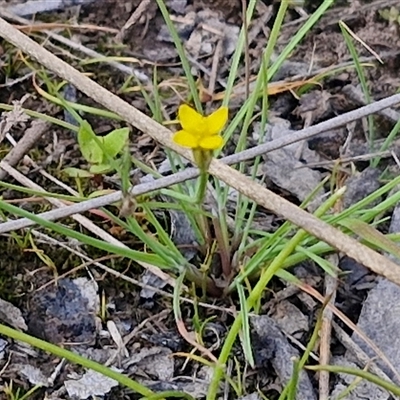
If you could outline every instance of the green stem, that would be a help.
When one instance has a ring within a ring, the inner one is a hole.
[[[300,371],[299,365],[299,361],[297,358],[294,360],[293,371],[292,376],[287,394],[287,400],[294,400],[296,399],[297,387]]]
[[[317,365],[315,366],[306,366],[305,368],[309,370],[316,371],[327,371],[335,373],[346,374],[357,376],[377,385],[386,390],[392,393],[396,396],[400,396],[400,387],[377,376],[366,371],[360,370],[353,368],[341,366],[323,365]]]
[[[90,369],[110,378],[131,389],[135,392],[148,397],[154,395],[152,391],[133,380],[122,374],[91,360],[85,358],[68,350],[21,332],[1,324],[0,325],[0,334],[10,337],[10,338],[24,342],[59,357],[64,358],[71,362]]]
[[[158,400],[166,398],[175,398],[191,400],[195,400],[192,396],[186,393],[177,391],[163,391],[165,392],[160,392],[154,395],[147,397],[142,398],[139,400]]]
[[[201,170],[199,178],[199,184],[196,201],[198,205],[202,205],[206,192],[208,179],[209,175],[207,171],[203,170]]]
[[[196,203],[199,207],[201,212],[196,219],[199,229],[205,242],[207,242],[208,233],[207,224],[207,220],[204,214],[203,209],[203,203],[206,193],[209,174],[208,172],[208,168],[213,157],[212,151],[211,151],[198,148],[193,150],[193,156],[196,163],[200,171],[198,189],[196,197]]]

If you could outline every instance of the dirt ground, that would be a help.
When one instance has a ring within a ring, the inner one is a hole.
[[[171,355],[177,352],[190,352],[191,348],[178,333],[171,309],[171,298],[157,294],[147,295],[132,281],[160,284],[145,275],[139,266],[120,259],[105,259],[105,263],[130,278],[127,282],[92,266],[82,267],[83,258],[40,237],[20,232],[16,235],[10,233],[0,236],[0,298],[7,303],[0,312],[1,319],[9,324],[17,313],[28,333],[69,348],[102,363],[107,362],[155,390],[185,390],[196,398],[204,398],[210,379],[210,370],[196,362]],[[350,0],[336,2],[294,51],[274,77],[270,95],[270,111],[272,116],[288,122],[292,130],[330,119],[365,104],[355,70],[348,67],[352,61],[338,24],[342,20],[360,40],[356,46],[362,61],[372,99],[378,100],[396,93],[400,85],[400,19],[392,22],[385,12],[398,8],[398,1],[379,1]],[[144,86],[150,85],[155,69],[162,91],[165,118],[174,119],[178,105],[189,96],[182,68],[155,1],[131,0],[100,0],[90,4],[37,14],[34,22],[55,25],[48,29],[104,56],[127,57],[137,60],[128,65],[136,71]],[[204,88],[202,96],[207,107],[221,99],[229,72],[235,39],[242,22],[242,2],[238,0],[169,0],[170,11],[189,56],[192,70]],[[38,384],[42,385],[28,399],[59,399],[82,398],[133,399],[137,396],[95,376],[83,376],[83,369],[4,337],[0,339],[0,399],[11,399],[10,384],[14,395],[19,387],[22,394]],[[276,279],[264,299],[262,313],[268,320],[254,329],[254,347],[257,353],[256,368],[245,370],[244,398],[259,399],[258,390],[269,399],[278,399],[286,375],[278,360],[278,349],[287,346],[269,343],[265,333],[275,324],[285,330],[285,337],[276,332],[271,333],[298,351],[310,338],[318,311],[316,300]],[[93,58],[47,35],[42,27],[35,32],[18,16],[10,17],[10,9],[21,1],[0,1],[0,10],[4,17],[30,34],[47,48],[150,116],[136,80],[127,81],[128,75],[113,65],[80,62]],[[28,152],[36,167],[24,161],[18,163],[17,170],[48,191],[64,193],[63,189],[39,172],[44,170],[75,189],[75,180],[62,174],[62,168],[84,166],[74,133],[66,129],[51,126]],[[0,45],[0,103],[10,104],[28,94],[22,107],[63,119],[63,111],[43,99],[35,89],[34,81],[47,89],[41,78],[39,65],[30,61],[38,72],[34,79],[19,53],[2,39]],[[255,77],[279,5],[277,1],[259,0],[256,8],[255,17],[249,27],[249,67],[241,65],[230,107],[233,114],[243,102],[245,76]],[[358,319],[363,303],[376,278],[373,274],[343,258],[339,268],[358,271],[359,280],[343,281],[338,291],[335,305],[355,323]],[[210,307],[200,308],[202,320],[210,319],[204,334],[205,345],[217,356],[223,340],[232,323],[232,307],[238,306],[238,298],[207,298]],[[305,0],[304,5],[290,7],[273,57],[278,57],[305,19],[322,2]],[[144,133],[133,131],[131,149],[133,155],[147,165],[158,167],[165,158],[165,152]],[[326,162],[339,158],[347,136],[345,129],[310,140],[307,146]],[[304,200],[303,192],[283,182],[278,170],[265,180],[267,186],[298,205]],[[324,280],[321,272],[311,261],[294,267],[295,274],[317,290],[323,291]],[[52,208],[46,203],[33,201],[11,188],[3,188],[1,196],[30,211],[42,212]],[[353,126],[353,147],[349,147],[346,157],[365,156],[365,120]],[[302,81],[327,71],[331,72],[309,91],[299,96],[285,83]],[[88,119],[97,133],[102,134],[126,125],[119,121],[89,115]],[[113,225],[99,216],[88,214],[97,224],[132,248],[139,245],[137,240],[113,229]],[[273,230],[283,222],[260,208],[256,220],[264,230]],[[381,114],[377,119],[376,141],[383,139],[396,121]],[[86,191],[120,188],[112,178],[87,183]],[[57,236],[57,240],[95,259],[105,255]],[[17,142],[32,124],[31,120],[15,124],[10,132]],[[303,392],[316,399],[317,383],[312,375],[303,380]],[[123,338],[132,334],[124,350],[118,349],[111,332],[114,327]],[[194,307],[187,303],[182,309],[188,329],[193,325]],[[91,106],[96,105],[78,91],[72,93],[72,101]],[[331,347],[335,356],[345,355],[345,348],[336,336]],[[377,176],[368,175],[363,182],[373,182],[359,197],[376,189]],[[245,362],[241,346],[237,342],[234,355],[239,364]],[[10,151],[11,145],[5,140],[0,145],[2,159]],[[85,30],[54,26],[62,23],[85,25]],[[318,166],[313,169],[325,177],[332,168]],[[355,167],[360,173],[367,168],[366,161],[356,161]],[[71,219],[62,222],[77,230],[86,231]],[[96,316],[101,301],[105,302],[106,315]],[[217,72],[213,71],[216,49],[220,51]],[[384,159],[381,169],[393,167],[394,162]],[[139,10],[131,27],[124,25]],[[225,35],[222,41],[214,32],[222,29]],[[3,181],[16,184],[15,179],[5,175]],[[350,168],[344,168],[343,179],[350,175]],[[256,144],[254,136],[249,134],[249,143]],[[270,170],[274,171],[274,160],[270,159]],[[236,399],[235,393],[230,393],[226,398]],[[81,389],[73,385],[81,379]],[[229,371],[236,369],[233,360]],[[98,392],[89,389],[101,387]]]

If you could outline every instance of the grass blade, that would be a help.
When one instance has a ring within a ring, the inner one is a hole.
[[[255,367],[255,363],[252,350],[251,339],[250,327],[249,318],[245,295],[244,290],[242,285],[238,285],[237,288],[241,307],[242,325],[242,345],[243,349],[246,359],[250,366],[254,369]]]

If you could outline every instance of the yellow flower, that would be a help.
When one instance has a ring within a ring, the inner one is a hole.
[[[187,105],[181,105],[179,108],[178,117],[182,127],[182,130],[176,132],[173,138],[174,142],[184,147],[187,147],[192,149],[213,150],[217,149],[223,145],[223,139],[219,134],[227,122],[228,116],[228,110],[225,106],[220,108],[208,116],[203,116]]]

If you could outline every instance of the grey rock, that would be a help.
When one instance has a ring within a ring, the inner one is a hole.
[[[380,184],[378,180],[380,175],[380,171],[376,169],[372,168],[368,168],[358,174],[353,176],[347,180],[346,185],[347,189],[343,197],[343,204],[344,208],[347,208],[368,196],[379,188]]]
[[[396,370],[400,370],[400,287],[384,278],[378,278],[378,284],[370,291],[362,309],[357,326],[365,333],[388,358],[394,366]],[[356,332],[352,337],[355,342],[372,358],[376,357],[375,353]],[[376,360],[377,364],[389,377],[394,378],[393,373],[386,364],[381,360]]]
[[[363,305],[357,326],[385,355],[396,371],[400,371],[400,287],[384,278],[378,277],[376,286],[370,290],[368,296]],[[349,395],[345,397],[345,400],[371,399],[378,400],[384,400],[390,397],[386,392],[384,392],[375,385],[362,381]],[[357,345],[367,354],[371,357],[382,371],[398,385],[400,382],[396,377],[393,371],[386,362],[378,358],[374,350],[354,331],[352,338]],[[400,231],[400,206],[397,205],[392,216],[390,231],[395,232]],[[354,357],[350,352],[346,352],[344,360],[340,360],[341,365],[353,366]],[[338,394],[344,383],[339,383],[334,389],[333,394]],[[399,260],[392,258],[395,262],[399,263]],[[358,367],[365,368],[364,364]],[[369,172],[374,177],[375,173]]]
[[[30,301],[30,312],[28,320],[28,325],[30,332],[39,337],[54,343],[70,342],[91,343],[96,337],[97,326],[95,317],[97,310],[96,302],[88,297],[94,292],[92,288],[88,286],[86,292],[82,280],[88,281],[83,278],[78,278],[77,282],[66,278],[58,280],[57,285],[35,293]]]
[[[377,346],[388,358],[396,370],[400,372],[400,287],[384,278],[380,276],[377,280],[377,285],[370,291],[362,309],[358,322],[358,326]],[[397,205],[393,213],[390,228],[390,232],[396,232],[400,231],[400,205]],[[372,357],[376,356],[375,352],[354,332],[353,339],[366,353]],[[394,378],[393,373],[386,364],[381,360],[376,360],[377,364],[390,378]],[[399,260],[389,256],[393,261],[399,263]]]
[[[252,333],[252,342],[256,366],[260,368],[267,366],[267,364],[271,364],[279,378],[281,385],[285,386],[291,378],[293,373],[293,357],[299,358],[299,353],[288,341],[282,331],[272,319],[265,315],[260,316],[251,317]],[[311,382],[306,372],[302,371],[300,374],[297,390],[296,400],[312,400],[316,398]]]

